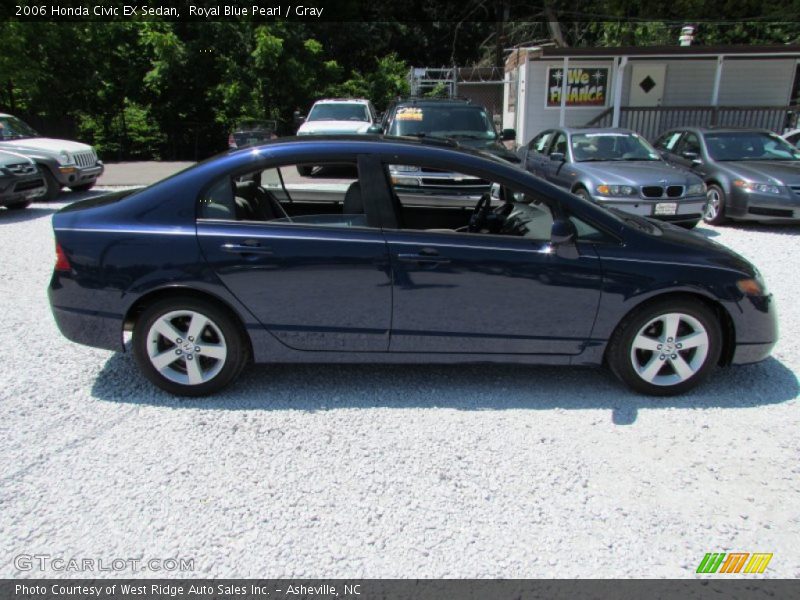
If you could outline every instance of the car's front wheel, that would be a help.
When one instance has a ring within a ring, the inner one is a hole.
[[[703,220],[707,223],[714,225],[719,225],[726,222],[725,211],[725,194],[721,187],[715,184],[710,184],[707,190],[707,202],[703,216]]]
[[[40,166],[42,171],[46,186],[46,191],[42,198],[43,201],[51,201],[56,199],[60,192],[62,187],[61,185],[52,174],[46,166]]]
[[[702,382],[711,372],[719,360],[722,348],[722,333],[718,319],[712,310],[700,302],[689,298],[654,302],[637,310],[623,321],[613,335],[607,350],[607,361],[612,370],[623,382],[636,391],[650,395],[667,396],[685,392]]]
[[[157,386],[173,394],[187,396],[201,396],[214,393],[229,385],[239,374],[247,362],[249,356],[248,347],[241,329],[229,313],[213,303],[199,299],[178,297],[159,301],[146,308],[136,321],[133,336],[134,357],[142,373]]]

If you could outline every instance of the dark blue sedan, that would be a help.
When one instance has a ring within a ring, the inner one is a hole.
[[[717,365],[752,363],[767,358],[777,338],[774,303],[755,267],[730,250],[672,225],[602,207],[553,186],[499,159],[449,143],[360,136],[356,138],[286,139],[216,157],[147,188],[73,204],[54,215],[57,260],[48,296],[61,333],[75,342],[106,349],[123,349],[123,335],[131,331],[134,356],[145,377],[169,392],[184,395],[209,395],[232,382],[248,362],[491,363],[605,365],[636,391],[657,395],[679,394],[702,382]],[[412,170],[423,173],[448,172],[486,181],[489,189],[471,208],[418,204],[402,194],[402,172]]]

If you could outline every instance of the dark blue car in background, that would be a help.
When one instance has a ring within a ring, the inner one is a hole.
[[[63,335],[76,342],[105,349],[123,349],[123,332],[131,331],[134,356],[145,377],[171,393],[189,395],[211,394],[233,381],[248,362],[498,363],[605,365],[636,391],[658,395],[682,393],[703,381],[716,366],[760,361],[768,356],[777,338],[773,301],[755,267],[728,249],[670,224],[598,206],[551,185],[496,157],[461,149],[454,143],[361,136],[352,138],[286,139],[218,156],[143,190],[113,194],[71,205],[54,215],[57,260],[49,291],[52,310]],[[459,172],[493,184],[471,209],[416,204],[396,193],[388,166]],[[311,165],[326,176],[299,177],[297,168]]]

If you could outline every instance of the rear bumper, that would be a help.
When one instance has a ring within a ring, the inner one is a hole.
[[[93,347],[117,351],[123,349],[122,333],[123,319],[122,315],[84,308],[61,304],[65,298],[59,293],[65,290],[59,286],[58,275],[54,275],[48,294],[51,310],[58,329],[68,339],[73,342]]]

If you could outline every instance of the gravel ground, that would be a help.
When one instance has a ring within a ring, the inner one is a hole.
[[[13,557],[23,554],[96,560],[194,558],[194,572],[135,572],[142,576],[293,577],[688,577],[707,551],[774,552],[767,576],[800,577],[798,370],[800,366],[797,259],[800,227],[751,226],[697,229],[754,260],[777,297],[782,335],[773,358],[761,364],[721,371],[703,388],[679,399],[655,400],[633,394],[601,371],[555,368],[322,366],[252,367],[234,388],[208,401],[179,401],[153,388],[137,374],[130,356],[73,345],[58,334],[44,294],[54,260],[50,216],[62,203],[36,204],[21,213],[0,212],[0,297],[4,322],[0,331],[0,439],[0,576],[78,576],[82,573],[20,570]],[[112,575],[132,575],[130,568]]]

